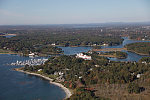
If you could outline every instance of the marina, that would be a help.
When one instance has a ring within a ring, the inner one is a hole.
[[[23,61],[19,61],[17,60],[14,64],[14,62],[9,65],[16,66],[22,66],[27,65],[31,66],[44,64],[48,59],[44,58],[40,59],[32,58],[34,59],[31,59]]]

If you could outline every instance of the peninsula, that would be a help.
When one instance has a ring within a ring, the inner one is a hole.
[[[72,56],[66,56],[66,55],[54,57],[50,57],[43,65],[31,66],[26,65],[26,66],[20,69],[21,71],[26,73],[40,76],[50,80],[52,82],[57,82],[53,84],[55,84],[62,87],[62,85],[69,89],[64,90],[67,91],[71,90],[74,92],[66,92],[67,96],[67,100],[89,98],[87,99],[102,100],[100,99],[108,100],[114,98],[124,97],[127,98],[131,98],[131,97],[135,99],[134,94],[135,93],[138,97],[142,96],[146,97],[150,96],[149,94],[147,95],[142,94],[149,91],[148,90],[144,90],[142,89],[149,88],[150,88],[150,87],[147,82],[148,81],[140,81],[143,80],[147,80],[149,75],[150,62],[142,63],[145,61],[139,62],[120,62],[110,61],[106,58],[105,57],[101,57],[95,52],[91,53],[93,54],[85,53],[83,54],[88,56],[92,58],[88,60],[78,57],[74,55]],[[117,93],[111,90],[115,89],[115,91],[120,91],[118,95],[115,94]],[[105,88],[107,84],[107,90]],[[131,87],[134,86],[134,88]],[[70,94],[73,93],[72,95]]]

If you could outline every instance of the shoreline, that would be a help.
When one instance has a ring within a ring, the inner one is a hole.
[[[17,69],[14,70],[21,72],[32,75],[41,77],[51,82],[48,83],[55,85],[59,87],[64,91],[66,95],[64,99],[65,99],[69,98],[72,94],[70,90],[62,85],[61,83],[53,82],[52,83],[53,79],[50,78],[42,75],[40,74],[29,72]]]
[[[131,52],[141,56],[150,56],[149,54],[143,54],[143,53],[139,53],[132,50],[127,50],[127,48],[106,48],[106,49],[92,49],[92,51],[106,51],[106,52],[110,52],[110,51],[122,51],[122,50],[125,50],[125,51]],[[109,49],[111,49],[109,50]],[[117,49],[119,49],[117,50]],[[116,49],[116,50],[115,50]],[[107,56],[106,57],[107,57]]]
[[[126,51],[131,52],[137,54],[141,56],[150,56],[150,55],[141,53],[136,52],[132,50],[128,50]]]
[[[0,53],[1,54],[19,54],[17,53]]]

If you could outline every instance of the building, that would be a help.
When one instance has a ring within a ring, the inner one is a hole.
[[[42,69],[38,69],[39,72],[43,70]]]
[[[103,46],[108,46],[108,44],[104,43]]]
[[[76,58],[81,58],[85,60],[92,60],[91,57],[91,56],[84,55],[83,53],[80,53],[76,55]]]
[[[54,46],[57,44],[53,43],[50,45]]]
[[[29,56],[34,56],[35,54],[34,53],[30,53]]]
[[[137,74],[137,78],[140,78],[141,76],[141,74]]]

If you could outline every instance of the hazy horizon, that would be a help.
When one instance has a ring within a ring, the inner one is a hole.
[[[0,25],[36,25],[57,24],[55,25],[62,24],[87,24],[108,23],[122,23],[146,22],[150,22],[150,6],[149,8],[150,1],[148,0],[127,0],[123,1],[117,0],[81,0],[75,0],[77,1],[69,0],[60,0],[62,1],[54,0],[29,0],[31,1],[23,0],[0,0]]]

